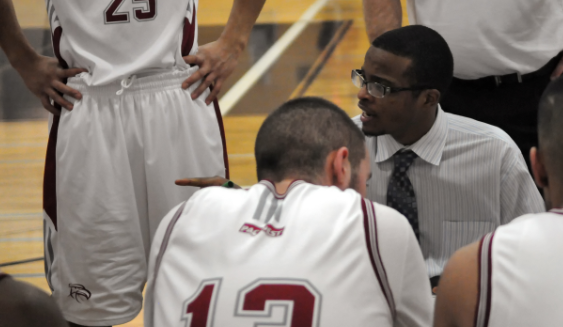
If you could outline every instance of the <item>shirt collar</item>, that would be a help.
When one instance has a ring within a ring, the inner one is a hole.
[[[440,163],[444,147],[447,139],[448,129],[448,123],[447,116],[438,104],[437,115],[434,123],[431,128],[423,137],[413,144],[409,146],[405,146],[396,141],[392,136],[388,134],[377,137],[377,152],[375,158],[375,162],[379,163],[387,160],[391,157],[398,151],[403,148],[410,149],[417,154],[420,158],[429,163],[436,166]]]

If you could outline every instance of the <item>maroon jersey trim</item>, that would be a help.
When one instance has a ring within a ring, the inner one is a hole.
[[[196,9],[194,4],[192,15],[192,23],[189,22],[188,18],[185,18],[184,21],[183,35],[181,47],[182,56],[188,56],[191,50],[192,50],[195,39],[196,16]]]
[[[494,236],[494,232],[486,234],[481,240],[479,247],[479,256],[478,260],[479,264],[479,276],[478,299],[475,314],[475,327],[488,327],[491,307],[492,279],[492,245]]]
[[[69,67],[65,60],[62,57],[60,53],[60,42],[62,35],[62,31],[63,33],[62,27],[58,26],[53,33],[52,37],[54,53],[60,64],[63,68],[68,69]],[[66,85],[66,80],[64,82]]]
[[[275,183],[269,180],[265,179],[259,182],[259,184],[261,184],[267,187],[269,191],[273,194],[275,199],[281,200],[286,198],[290,191],[294,189],[295,187],[304,183],[306,183],[302,180],[296,180],[292,181],[284,194],[281,194],[277,192],[275,187]]]
[[[155,262],[154,271],[154,275],[151,287],[147,292],[154,293],[154,289],[158,275],[158,274],[163,257],[168,245],[173,229],[180,217],[181,217],[187,201],[184,201],[177,210],[167,227],[166,231],[161,244],[160,249]],[[152,325],[154,326],[154,315],[148,318]],[[145,307],[152,307],[153,303],[145,304]]]
[[[383,293],[389,306],[391,314],[394,321],[396,316],[396,309],[394,299],[384,266],[381,257],[378,244],[377,229],[377,222],[374,205],[370,200],[362,199],[361,203],[364,219],[364,226],[367,249],[368,249],[370,260],[380,286]]]
[[[563,209],[561,208],[551,208],[553,209],[549,210],[550,213],[559,214],[559,215],[563,215]]]
[[[229,166],[227,149],[226,140],[223,121],[222,116],[217,98],[213,101],[213,103],[217,119],[221,137],[221,139],[223,147],[223,157],[225,168],[225,177],[226,179],[230,179],[230,171]],[[214,87],[210,86],[210,90],[214,89],[212,88]]]

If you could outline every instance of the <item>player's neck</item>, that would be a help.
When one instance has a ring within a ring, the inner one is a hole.
[[[293,181],[295,181],[295,179],[293,178],[287,178],[289,179],[285,179],[279,182],[274,183],[276,190],[277,193],[280,194],[284,194],[288,191],[287,190]]]

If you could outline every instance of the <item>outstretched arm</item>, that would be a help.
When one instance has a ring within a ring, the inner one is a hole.
[[[186,80],[182,86],[185,90],[194,83],[202,79],[202,83],[192,94],[192,99],[199,97],[205,89],[214,84],[213,90],[205,100],[208,105],[216,98],[221,89],[223,82],[233,71],[238,61],[239,56],[246,46],[253,26],[266,0],[235,0],[226,26],[223,32],[217,41],[199,47],[198,54],[184,57],[184,60],[191,65],[196,65],[201,68]]]
[[[62,81],[67,78],[86,71],[79,68],[63,69],[59,65],[56,59],[39,55],[31,46],[24,36],[17,20],[13,5],[11,0],[0,0],[0,46],[5,52],[10,63],[23,79],[26,85],[41,101],[44,108],[57,115],[61,112],[50,103],[50,98],[70,111],[73,107],[71,103],[65,100],[59,93],[66,94],[77,99],[81,99],[81,94],[77,91],[65,85]]]
[[[380,35],[387,31],[401,27],[402,21],[402,12],[400,0],[363,0],[364,16],[369,41],[371,42]]]

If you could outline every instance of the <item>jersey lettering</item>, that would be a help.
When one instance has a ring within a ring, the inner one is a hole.
[[[269,224],[262,228],[253,224],[247,223],[245,223],[239,230],[239,232],[251,234],[252,236],[256,236],[257,235],[262,231],[268,236],[273,237],[278,237],[282,235],[284,230],[284,227],[278,228],[274,227],[273,225]]]
[[[112,0],[112,1],[106,9],[104,13],[105,24],[106,23],[120,23],[129,22],[129,13],[127,12],[118,12],[119,9],[124,1],[125,0]]]
[[[221,283],[221,279],[203,280],[195,294],[184,302],[183,308],[182,321],[185,321],[185,327],[211,327],[213,324],[213,319],[217,297]]]
[[[268,325],[286,325],[289,320],[289,327],[318,327],[320,323],[321,294],[306,280],[281,279],[259,279],[238,292],[235,316],[242,317],[254,317],[261,321],[254,324],[254,326],[263,324]],[[185,327],[212,327],[215,307],[221,283],[221,278],[202,281],[195,294],[185,301],[183,306],[182,321],[185,321]],[[283,322],[264,321],[268,318],[272,318],[273,307],[280,307],[284,312]]]
[[[289,327],[308,327],[319,326],[319,321],[321,302],[321,295],[307,280],[279,279],[259,279],[239,292],[237,301],[236,316],[246,317],[251,316],[263,319],[257,319],[262,321],[254,325],[287,325],[287,321],[290,321]],[[272,317],[273,307],[280,307],[284,309],[285,313],[284,321],[275,323],[262,320]]]
[[[129,16],[129,12],[119,12],[119,9],[122,5],[125,0],[112,0],[104,12],[104,20],[106,24],[119,23],[127,23],[130,21]],[[145,5],[140,7],[133,7],[134,16],[136,20],[141,21],[151,20],[155,18],[157,13],[156,10],[156,0],[131,0],[135,4],[140,3]]]

